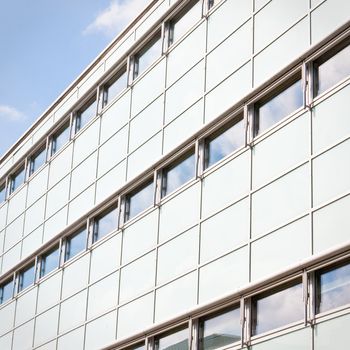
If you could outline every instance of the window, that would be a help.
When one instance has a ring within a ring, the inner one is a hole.
[[[33,156],[31,156],[29,163],[29,176],[30,176],[36,171],[45,163],[46,159],[46,148],[44,144]]]
[[[208,8],[210,9],[221,1],[222,0],[208,0]]]
[[[162,43],[160,33],[159,33],[138,53],[134,56],[134,75],[133,73],[134,80],[138,76],[150,66],[157,58],[161,56],[162,52]]]
[[[348,262],[346,265],[342,265],[335,268],[328,268],[320,270],[316,275],[316,313],[321,313],[340,306],[350,303],[350,265]]]
[[[315,61],[314,65],[315,71],[315,96],[319,95],[337,83],[344,79],[350,75],[350,47],[349,43],[350,39],[348,39],[346,43],[339,47],[337,52],[332,51],[319,59]]]
[[[235,120],[233,126],[232,123],[229,127],[225,127],[220,129],[212,135],[205,139],[205,158],[204,167],[207,168],[218,162],[220,160],[244,145],[244,139],[245,135],[244,130],[244,123],[242,118],[238,119],[240,120]]]
[[[302,292],[302,285],[299,280],[290,285],[282,287],[276,290],[270,291],[257,296],[252,299],[252,335],[257,335],[288,324],[294,322],[302,320],[304,315]]]
[[[0,304],[1,304],[12,298],[13,294],[13,279],[11,279],[7,281],[0,286]]]
[[[195,177],[196,168],[196,164],[195,153],[193,149],[189,154],[187,154],[179,161],[167,168],[163,169],[162,184],[162,197],[163,197],[172,192],[179,187],[190,180]]]
[[[51,144],[51,156],[60,150],[63,146],[65,144],[69,141],[70,137],[70,126],[68,121],[61,129],[60,128],[57,132],[52,135]]]
[[[96,100],[95,98],[91,100],[76,113],[75,122],[75,133],[76,133],[88,123],[96,114],[96,109],[97,107]]]
[[[86,229],[84,226],[84,228],[70,236],[66,238],[65,259],[63,260],[67,261],[75,256],[82,251],[84,251],[86,247]]]
[[[194,1],[187,7],[177,16],[172,20],[170,21],[169,26],[169,43],[168,41],[169,46],[175,42],[187,32],[197,22],[201,19],[202,11],[202,6],[201,1]]]
[[[93,230],[93,242],[95,242],[114,230],[118,228],[118,221],[119,211],[118,207],[116,207],[106,212],[99,216],[94,219]]]
[[[206,317],[200,320],[199,325],[199,350],[209,350],[219,348],[238,341],[241,339],[240,312],[240,307],[235,307],[235,308]]]
[[[187,325],[185,328],[181,328],[176,330],[172,330],[164,334],[157,336],[154,341],[154,345],[155,350],[185,350],[189,349],[189,331]]]
[[[145,350],[146,348],[145,344],[146,343],[143,342],[135,344],[123,349],[124,350]]]
[[[149,207],[153,205],[154,199],[154,189],[153,180],[130,194],[126,196],[125,215],[125,221],[127,221]]]
[[[41,256],[40,274],[40,278],[44,276],[55,269],[58,268],[59,264],[59,247],[55,247],[55,248],[51,250],[47,253]]]
[[[10,176],[10,185],[9,192],[10,194],[14,192],[18,187],[24,183],[25,179],[25,170],[24,166],[25,165],[21,166],[19,170],[17,170],[14,174]]]
[[[19,273],[19,280],[18,293],[34,283],[35,279],[35,264],[33,263],[21,271]]]
[[[115,76],[104,86],[103,97],[103,106],[105,106],[117,96],[123,90],[127,87],[127,73],[125,68]]]
[[[255,136],[275,124],[294,111],[302,107],[303,103],[303,96],[302,83],[301,79],[296,80],[290,85],[277,94],[270,98],[262,100],[255,105],[254,130],[254,134]]]
[[[0,203],[4,202],[6,198],[6,188],[5,183],[4,183],[0,185]]]

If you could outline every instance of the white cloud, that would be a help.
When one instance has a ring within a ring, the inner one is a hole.
[[[0,105],[0,120],[4,120],[5,119],[9,121],[21,121],[25,119],[25,115],[21,112],[15,108],[10,106],[4,105]]]
[[[134,19],[150,0],[112,0],[109,6],[97,16],[93,22],[87,26],[83,32],[86,36],[87,34],[102,33],[108,36],[115,36],[119,32],[133,19]]]

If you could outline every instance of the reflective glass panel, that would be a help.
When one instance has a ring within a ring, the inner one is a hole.
[[[43,147],[35,154],[31,157],[30,162],[29,175],[31,175],[39,168],[45,163],[46,159],[46,147]]]
[[[350,75],[350,45],[348,45],[333,56],[324,61],[324,59],[320,62],[315,64],[317,77],[316,82],[316,86],[315,93],[316,95],[320,94],[329,88]]]
[[[6,198],[6,189],[5,184],[1,184],[0,187],[0,203],[4,202]]]
[[[148,68],[157,58],[161,56],[162,47],[162,43],[161,38],[159,33],[144,49],[143,49],[135,56],[135,60],[134,77],[135,78]]]
[[[84,228],[78,232],[67,238],[66,242],[65,261],[66,261],[70,259],[82,251],[85,250],[86,246],[86,229]]]
[[[252,299],[252,335],[256,335],[303,319],[304,313],[304,308],[302,294],[302,284],[298,283],[289,287],[265,293]]]
[[[195,154],[193,150],[191,153],[185,156],[185,158],[170,167],[163,170],[162,187],[162,195],[163,197],[172,192],[179,187],[191,179],[195,177],[195,169],[196,171],[195,162]]]
[[[24,183],[25,179],[25,170],[23,165],[17,172],[12,175],[11,174],[10,183],[10,193],[13,193],[18,187]]]
[[[201,1],[196,1],[192,3],[190,8],[186,8],[185,11],[172,21],[170,22],[169,41],[169,45],[176,41],[181,37],[201,18],[202,10],[202,5]]]
[[[222,129],[213,135],[209,137],[205,140],[205,168],[209,167],[217,162],[243,145],[244,145],[244,127],[243,118],[228,128]]]
[[[51,155],[55,154],[58,150],[62,148],[64,144],[65,144],[69,141],[70,137],[70,127],[69,123],[67,123],[59,131],[52,136]]]
[[[12,279],[2,284],[4,285],[0,286],[0,304],[1,304],[8,300],[12,297],[13,293],[13,281]]]
[[[115,77],[105,86],[104,97],[103,105],[105,106],[117,96],[123,89],[127,87],[127,74],[126,70],[122,70],[124,71],[118,73],[116,77]]]
[[[144,350],[146,349],[145,344],[146,343],[141,342],[143,343],[138,343],[124,349],[125,350]]]
[[[158,350],[186,350],[189,348],[188,345],[189,340],[188,342],[189,331],[187,327],[183,329],[173,330],[165,334],[159,336],[155,338],[155,349]]]
[[[114,208],[108,212],[103,214],[95,219],[94,222],[94,239],[93,237],[94,242],[95,242],[103,237],[110,232],[118,228],[118,215],[119,213],[118,208]]]
[[[141,212],[152,205],[154,200],[154,191],[153,180],[135,192],[127,196],[126,201],[126,207],[125,220],[127,221]]]
[[[20,272],[19,277],[19,281],[18,292],[22,291],[22,290],[31,285],[34,283],[35,275],[35,265],[34,263],[28,267]]]
[[[317,275],[316,279],[317,283],[317,287],[316,291],[317,295],[317,299],[316,312],[320,313],[342,305],[350,303],[350,264],[345,265],[337,267],[337,268],[321,270]]]
[[[199,347],[200,350],[209,350],[219,348],[232,343],[239,341],[241,338],[240,313],[240,308],[235,308],[233,309],[216,315],[211,317],[200,320]]]
[[[77,113],[76,117],[76,121],[75,132],[77,132],[87,124],[89,120],[91,120],[96,114],[96,100],[92,100],[80,110]]]
[[[57,247],[41,257],[40,277],[44,276],[55,269],[58,268],[59,264],[59,248]]]
[[[273,97],[265,102],[258,103],[256,106],[254,124],[254,134],[256,135],[267,129],[278,122],[291,113],[299,108],[303,105],[303,97],[302,84],[301,80],[298,80],[278,94]]]

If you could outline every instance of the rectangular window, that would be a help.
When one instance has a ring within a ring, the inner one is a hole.
[[[272,126],[293,112],[303,106],[303,94],[302,83],[301,79],[299,79],[288,86],[278,93],[259,102],[255,105],[254,128],[254,134],[255,136]]]
[[[47,253],[41,256],[40,274],[40,278],[44,276],[55,269],[59,267],[59,248],[57,245],[55,248],[51,250]]]
[[[1,304],[12,298],[13,294],[13,279],[11,279],[7,281],[0,286],[0,304]]]
[[[126,196],[125,211],[125,221],[129,220],[135,216],[149,207],[153,205],[154,201],[154,185],[152,180],[146,184]]]
[[[32,156],[30,157],[29,164],[29,176],[30,176],[42,166],[46,161],[46,146],[44,145]]]
[[[241,337],[240,314],[240,308],[236,306],[235,308],[221,312],[211,316],[200,319],[199,326],[199,350],[210,350],[219,348],[240,341]]]
[[[25,171],[24,164],[23,166],[13,174],[10,177],[10,186],[9,191],[10,195],[12,193],[19,187],[24,183],[25,179]]]
[[[55,133],[52,135],[51,142],[51,156],[57,152],[69,141],[70,137],[70,125],[68,121],[62,128],[61,128]]]
[[[4,183],[0,185],[0,203],[4,202],[6,198],[6,188],[5,183]]]
[[[262,294],[252,298],[252,335],[256,335],[287,325],[287,324],[302,320],[304,315],[303,298],[303,292],[302,283],[299,281]]]
[[[220,161],[220,160],[244,145],[245,132],[244,131],[244,122],[241,116],[240,120],[235,120],[234,123],[224,127],[215,132],[214,134],[205,139],[205,160],[204,165],[205,169]]]
[[[340,306],[350,303],[350,264],[348,264],[339,266],[335,268],[328,268],[320,270],[316,275],[316,313],[321,313]]]
[[[18,292],[19,292],[23,290],[34,283],[35,279],[35,264],[33,263],[21,271],[19,273],[19,279]]]
[[[127,74],[126,69],[125,67],[122,71],[118,72],[118,74],[111,79],[104,87],[103,96],[103,107],[107,105],[122,91],[127,87]]]
[[[319,95],[330,88],[350,75],[350,47],[349,43],[350,39],[348,39],[346,43],[343,43],[340,47],[339,46],[334,54],[334,50],[327,54],[323,56],[319,59],[314,62],[315,74],[315,96]]]
[[[143,48],[134,57],[134,72],[133,77],[134,79],[138,76],[150,66],[154,61],[161,56],[162,52],[162,42],[160,32]]]
[[[91,100],[79,110],[77,111],[75,119],[75,133],[76,133],[82,128],[92,119],[96,116],[97,109],[97,105],[96,100],[95,98]]]
[[[202,5],[201,1],[195,1],[191,3],[173,19],[169,22],[169,40],[168,42],[169,46],[180,38],[201,19],[202,11]]]
[[[93,228],[93,242],[95,242],[103,237],[109,233],[117,229],[118,227],[119,207],[115,207],[107,212],[106,212],[99,216],[94,219]]]
[[[77,232],[66,238],[65,257],[64,261],[67,261],[86,249],[87,238],[86,237],[86,229],[84,226],[84,228]]]
[[[178,329],[167,332],[156,337],[154,341],[155,346],[155,350],[189,350],[189,331],[187,326]]]
[[[195,177],[196,168],[196,164],[195,153],[193,149],[192,151],[184,156],[178,161],[174,164],[164,169],[162,175],[162,197],[163,197],[172,192],[187,182]]]
[[[140,342],[140,343],[135,344],[125,348],[122,350],[145,350],[146,348],[145,344],[144,342]]]
[[[214,6],[220,2],[222,1],[220,0],[208,0],[208,8],[210,9]]]

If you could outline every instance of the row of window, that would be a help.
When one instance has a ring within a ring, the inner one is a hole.
[[[195,348],[201,350],[211,350],[231,346],[238,342],[248,343],[252,337],[293,324],[302,323],[305,319],[314,317],[321,313],[346,305],[350,303],[350,263],[346,263],[317,270],[309,274],[309,280],[303,283],[301,277],[242,300],[245,302],[236,303],[229,307],[201,317],[192,319],[192,331],[187,323],[174,328],[168,331],[147,338],[148,349],[161,350],[175,349],[180,350],[187,350],[191,348],[191,334],[197,334]],[[306,315],[304,288],[314,291],[313,295],[308,295],[308,305],[312,305],[312,311]],[[145,340],[124,348],[126,350],[146,350]],[[311,289],[309,283],[314,283]],[[244,333],[244,339],[241,338]]]

